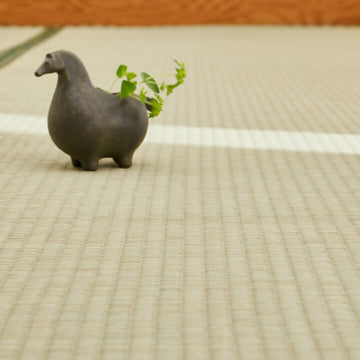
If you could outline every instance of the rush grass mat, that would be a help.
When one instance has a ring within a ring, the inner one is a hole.
[[[162,359],[208,360],[253,359],[360,359],[360,172],[360,49],[358,45],[360,28],[176,27],[160,28],[79,28],[64,29],[19,57],[0,70],[0,359]],[[55,147],[47,133],[46,115],[56,83],[55,74],[36,79],[33,74],[47,53],[59,49],[75,51],[82,58],[95,85],[109,88],[118,64],[127,64],[130,69],[154,74],[168,72],[173,58],[186,62],[188,76],[184,84],[166,100],[163,113],[150,121],[148,136],[135,154],[133,167],[118,169],[111,159],[102,159],[96,172],[81,171],[72,167],[68,156]]]

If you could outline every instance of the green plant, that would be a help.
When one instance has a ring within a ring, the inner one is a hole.
[[[176,87],[183,83],[186,76],[185,63],[174,60],[176,65],[175,69],[176,73],[167,75],[172,75],[176,77],[176,82],[172,84],[166,84],[163,82],[159,85],[154,77],[144,72],[140,73],[141,80],[140,85],[146,85],[146,87],[142,86],[138,95],[135,94],[138,84],[137,78],[138,76],[136,73],[127,71],[128,67],[125,65],[120,65],[116,72],[116,77],[109,91],[110,92],[118,80],[123,78],[121,83],[119,97],[124,98],[129,96],[139,100],[143,103],[149,105],[151,111],[148,117],[155,117],[161,112],[164,101],[163,94],[170,95]],[[152,96],[148,97],[148,90],[151,90]]]

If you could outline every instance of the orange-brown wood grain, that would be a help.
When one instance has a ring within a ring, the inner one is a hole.
[[[312,24],[316,25],[333,24],[356,25],[360,24],[360,0],[102,0],[0,0],[0,24],[7,25],[75,25],[88,24],[117,25],[170,25],[193,24]]]

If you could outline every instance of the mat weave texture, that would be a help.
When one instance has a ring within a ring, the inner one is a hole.
[[[360,154],[360,28],[306,28],[208,27],[128,28],[67,28],[15,60],[0,72],[0,359],[116,359],[205,360],[360,359]],[[135,154],[133,167],[119,170],[110,159],[102,159],[98,172],[87,172],[72,168],[69,158],[54,146],[46,131],[46,115],[56,83],[55,74],[36,79],[33,74],[47,53],[59,49],[75,51],[86,65],[94,84],[108,89],[118,64],[127,64],[132,71],[154,74],[171,71],[173,58],[186,62],[188,79],[165,103],[164,113],[151,120],[148,136]],[[248,146],[219,140],[226,132],[252,134]],[[302,138],[308,141],[308,149],[293,143],[290,151],[286,141]],[[314,145],[306,133],[327,143]],[[354,151],[341,151],[346,145]]]

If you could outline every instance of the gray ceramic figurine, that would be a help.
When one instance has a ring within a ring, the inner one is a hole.
[[[112,95],[94,87],[82,62],[76,55],[67,51],[57,51],[46,55],[44,61],[34,74],[38,76],[48,73],[58,72],[58,80],[56,89],[53,97],[48,116],[48,126],[50,135],[55,144],[63,151],[71,157],[73,166],[92,171],[97,170],[99,158],[112,157],[119,167],[126,168],[131,167],[133,154],[145,137],[148,125],[148,118],[145,105],[133,98],[129,97],[122,99],[118,96]]]

